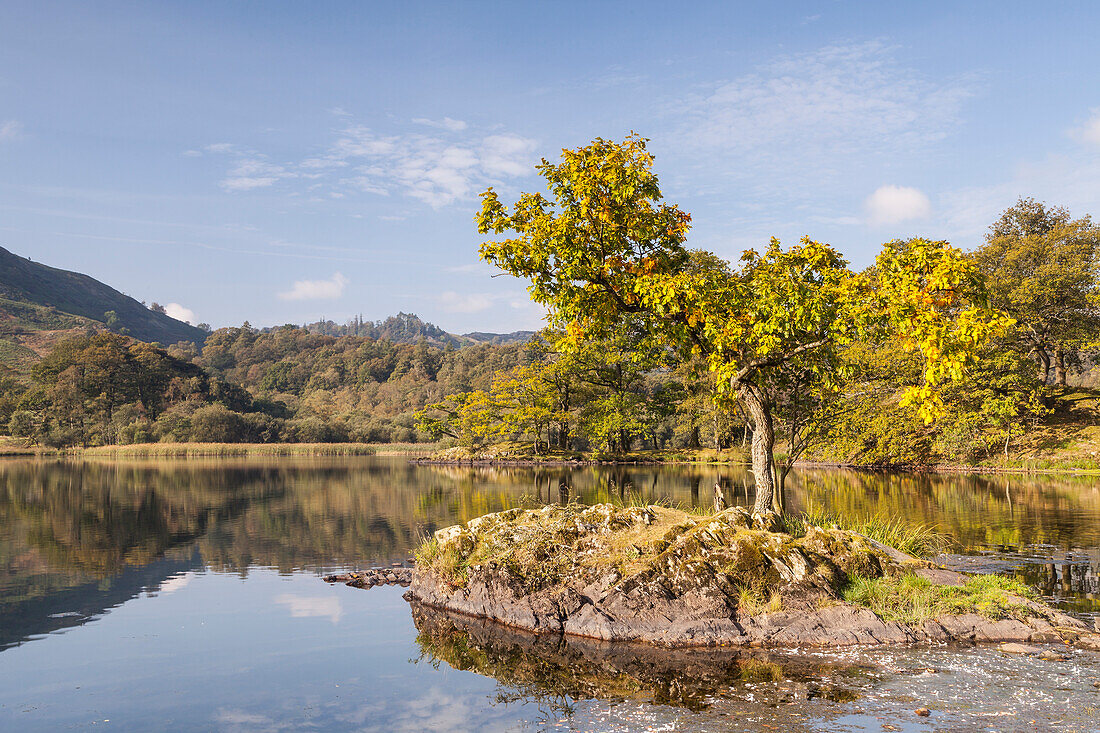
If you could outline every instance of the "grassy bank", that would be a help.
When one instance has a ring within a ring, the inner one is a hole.
[[[154,443],[119,446],[102,446],[72,451],[72,454],[90,457],[135,458],[239,457],[252,456],[332,456],[411,455],[430,451],[433,446],[420,444],[311,443],[249,444],[211,443]]]
[[[332,456],[350,456],[421,455],[432,451],[435,446],[431,444],[399,443],[288,443],[266,444],[231,443],[153,443],[61,449],[25,445],[11,441],[0,445],[0,456],[44,456],[127,458],[253,457]]]

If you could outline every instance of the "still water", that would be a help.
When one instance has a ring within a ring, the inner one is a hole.
[[[652,649],[539,639],[466,620],[410,612],[397,587],[356,590],[319,580],[327,572],[407,561],[419,540],[439,528],[500,509],[571,499],[587,502],[646,499],[682,505],[711,504],[716,481],[732,503],[751,504],[751,479],[741,467],[498,469],[412,465],[400,458],[286,459],[80,462],[8,459],[0,463],[0,730],[80,729],[273,731],[280,730],[1000,730],[1100,731],[1100,653],[1074,652],[1063,663],[1008,657],[992,649],[928,648],[736,656],[715,650],[656,654]],[[1092,623],[1100,613],[1100,485],[1092,477],[897,476],[808,469],[795,477],[788,499],[795,509],[814,506],[849,514],[877,514],[934,523],[957,542],[945,563],[967,569],[1018,575],[1059,606]],[[927,719],[912,713],[917,706],[933,709]]]

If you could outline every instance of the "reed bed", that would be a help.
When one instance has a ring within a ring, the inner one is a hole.
[[[283,443],[261,444],[233,443],[149,443],[143,444],[104,446],[73,450],[71,454],[92,457],[132,458],[251,457],[336,456],[366,456],[422,454],[433,449],[434,445],[426,444],[394,443],[388,444],[344,443]]]

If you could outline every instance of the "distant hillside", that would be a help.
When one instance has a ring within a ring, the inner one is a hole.
[[[415,315],[402,312],[383,320],[372,321],[355,318],[342,325],[328,319],[308,324],[304,327],[311,333],[332,336],[359,336],[396,343],[417,343],[421,340],[436,346],[450,345],[459,347],[485,343],[497,345],[528,342],[535,331],[518,331],[504,334],[484,332],[473,332],[460,335],[452,334],[433,324],[424,321]]]
[[[435,325],[424,321],[414,314],[400,313],[382,320],[376,321],[363,320],[360,316],[342,324],[327,320],[308,324],[304,327],[311,333],[332,336],[357,336],[366,337],[376,340],[387,340],[394,343],[416,343],[423,339],[432,345],[443,346],[450,344],[456,346],[462,346],[461,338],[447,332]]]
[[[501,334],[497,333],[479,332],[471,332],[462,335],[462,338],[471,340],[478,343],[486,343],[499,345],[503,344],[520,343],[525,343],[529,341],[536,332],[534,331],[516,331],[514,332]]]
[[[36,332],[51,332],[105,326],[107,311],[113,311],[117,319],[114,328],[145,342],[159,342],[167,345],[182,341],[202,343],[206,336],[204,331],[163,314],[151,310],[138,301],[89,276],[47,266],[16,255],[0,246],[0,327],[3,336],[28,336]]]

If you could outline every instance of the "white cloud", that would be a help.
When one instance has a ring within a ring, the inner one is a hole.
[[[729,171],[759,179],[762,171],[770,178],[794,175],[803,181],[812,175],[819,185],[824,177],[842,177],[860,160],[875,154],[894,156],[919,153],[922,148],[945,137],[956,125],[961,105],[971,94],[972,80],[956,79],[938,85],[894,61],[894,48],[877,41],[848,46],[830,46],[812,52],[782,57],[748,74],[712,86],[708,91],[676,102],[670,113],[687,117],[678,130],[678,144],[710,159],[729,157]]]
[[[340,297],[349,281],[345,276],[338,272],[327,280],[307,280],[295,281],[289,291],[279,293],[278,297],[285,300],[303,300],[336,299]]]
[[[1096,203],[1100,198],[1100,152],[1083,152],[1073,156],[1051,155],[1037,161],[1029,161],[1018,165],[1008,180],[983,186],[975,186],[949,191],[941,196],[938,208],[942,210],[943,227],[956,244],[966,247],[977,246],[993,221],[1020,197],[1031,197],[1053,204],[1067,207],[1075,217],[1096,212]]]
[[[905,221],[926,218],[931,212],[931,205],[927,195],[915,188],[892,185],[884,185],[875,190],[867,199],[865,203],[869,221],[873,225],[895,224]]]
[[[434,120],[427,118],[412,118],[413,123],[451,131],[460,131],[465,130],[468,126],[466,122],[448,117],[445,117],[441,120]]]
[[[343,610],[340,601],[336,596],[320,597],[310,597],[291,594],[284,594],[275,598],[275,603],[285,606],[289,609],[292,618],[304,618],[317,617],[328,618],[334,625],[338,624],[343,614]]]
[[[1090,111],[1091,116],[1087,122],[1079,128],[1073,131],[1074,137],[1086,143],[1094,145],[1100,146],[1100,108],[1095,108]]]
[[[492,294],[484,293],[478,293],[460,294],[454,291],[444,291],[439,296],[439,302],[448,313],[474,313],[484,311],[492,307],[495,298]]]
[[[207,146],[203,150],[234,156],[234,164],[220,184],[224,190],[237,192],[269,187],[293,179],[310,182],[303,189],[316,201],[320,195],[332,198],[353,193],[381,195],[401,194],[424,202],[436,209],[472,197],[476,191],[505,179],[533,173],[535,142],[515,134],[497,134],[460,140],[456,134],[466,129],[466,123],[448,118],[440,122],[423,119],[415,120],[443,131],[435,134],[411,133],[384,135],[362,125],[348,124],[323,153],[311,155],[298,162],[274,163],[267,156],[224,143]]]
[[[220,185],[228,191],[245,191],[263,187],[268,187],[285,178],[295,177],[294,173],[287,171],[284,167],[270,163],[262,156],[240,158]]]
[[[507,177],[518,177],[531,172],[534,147],[534,141],[515,135],[495,135],[484,138],[481,149],[481,166],[488,175],[502,178]]]
[[[0,123],[0,142],[5,142],[14,140],[20,137],[22,132],[22,125],[19,121],[13,120],[8,120]]]
[[[470,293],[462,293],[454,291],[444,291],[436,296],[437,301],[447,313],[456,314],[464,314],[479,313],[494,308],[506,307],[515,310],[527,311],[540,317],[545,315],[545,308],[531,301],[526,291],[517,289],[509,289],[504,291],[493,293],[480,292]],[[461,268],[447,268],[455,271],[467,272]]]
[[[194,312],[178,303],[173,302],[164,305],[166,314],[172,318],[189,323],[194,323],[196,321]]]
[[[173,593],[187,586],[195,578],[195,573],[189,571],[180,574],[174,575],[168,578],[161,583],[159,588],[159,592],[164,593]]]

